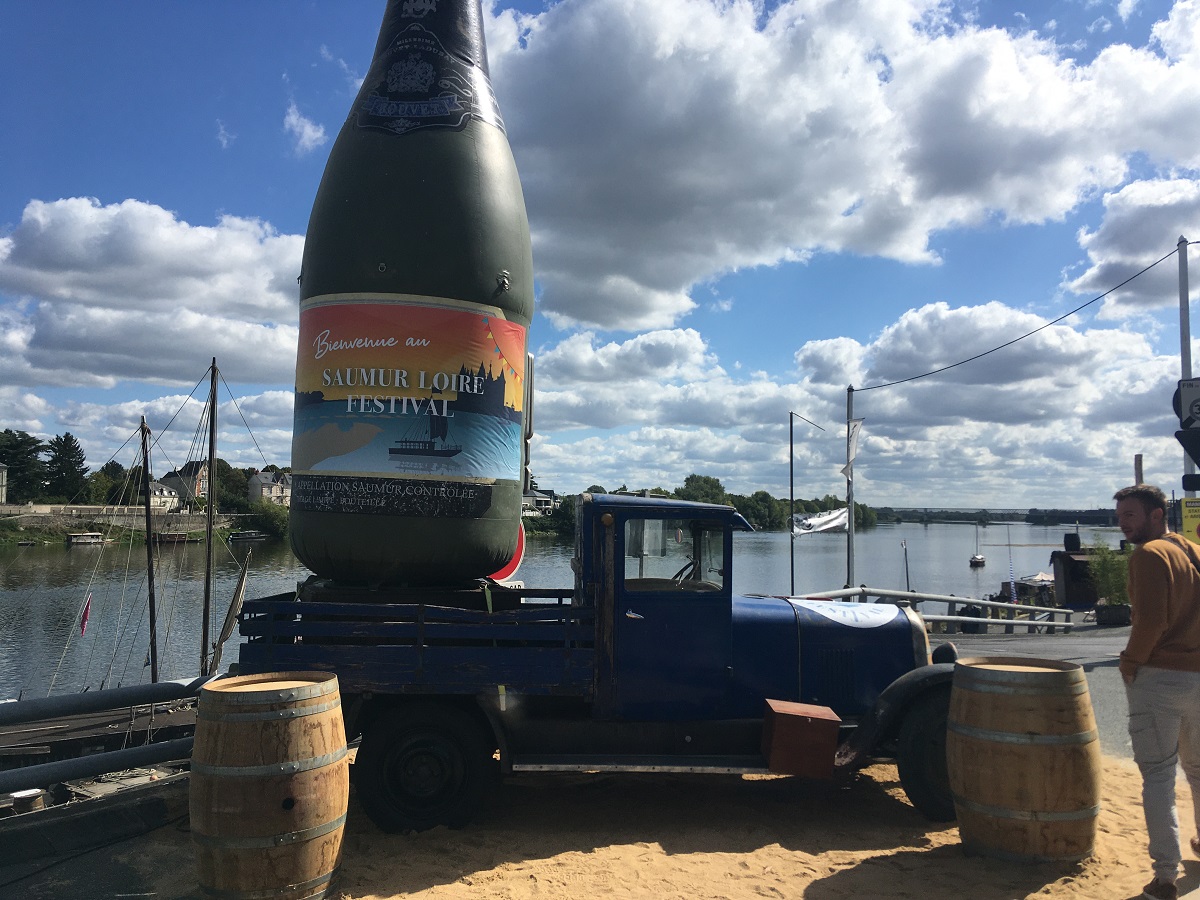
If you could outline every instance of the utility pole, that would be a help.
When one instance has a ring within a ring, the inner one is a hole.
[[[854,564],[854,549],[855,517],[853,491],[853,478],[851,452],[851,433],[853,418],[853,398],[854,390],[853,386],[847,386],[847,427],[846,448],[847,468],[846,472],[847,494],[847,577],[846,588],[853,587],[855,583]]]
[[[1190,297],[1187,252],[1188,241],[1182,234],[1177,241],[1179,293],[1181,379],[1186,381],[1192,378],[1190,335]],[[1184,476],[1195,475],[1195,465],[1190,455],[1184,452]],[[1185,490],[1185,497],[1195,497],[1195,490]]]

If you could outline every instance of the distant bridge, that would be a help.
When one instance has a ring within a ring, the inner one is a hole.
[[[1115,511],[1110,508],[1084,510],[1027,508],[1015,509],[1009,508],[884,507],[876,509],[882,516],[892,514],[909,521],[965,522],[969,523],[985,520],[991,522],[1019,522],[1037,525],[1066,525],[1117,526]]]

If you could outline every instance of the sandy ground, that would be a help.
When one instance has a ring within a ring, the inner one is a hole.
[[[1033,897],[1134,898],[1150,876],[1140,806],[1140,779],[1132,761],[1104,758],[1103,803],[1095,857],[1074,865],[1018,865],[963,855],[956,826],[930,825],[906,802],[893,765],[873,765],[847,786],[807,783],[784,777],[528,775],[506,782],[476,823],[462,830],[437,829],[417,835],[395,836],[379,832],[351,799],[342,863],[331,896],[344,900],[387,898],[510,898],[514,900],[587,897],[758,900],[762,898],[908,898],[998,900]],[[52,869],[17,886],[24,897],[111,896],[169,898],[200,897],[193,877],[194,855],[185,821],[78,861],[81,872]],[[1200,899],[1200,863],[1186,851],[1181,893]],[[1190,810],[1190,795],[1182,781],[1178,791],[1181,810]],[[113,888],[101,874],[105,865],[120,875]],[[1195,834],[1185,811],[1183,840]]]

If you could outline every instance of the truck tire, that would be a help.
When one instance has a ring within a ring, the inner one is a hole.
[[[897,759],[900,781],[912,805],[929,820],[940,822],[953,821],[956,817],[947,771],[946,754],[946,737],[950,698],[950,687],[942,685],[919,697],[905,714],[900,730],[897,749]]]
[[[366,730],[355,761],[355,784],[357,797],[369,817],[383,831],[393,833],[428,830],[439,825],[458,827],[466,824],[478,810],[498,771],[484,731],[469,715],[455,708],[424,704],[397,708],[380,714]]]

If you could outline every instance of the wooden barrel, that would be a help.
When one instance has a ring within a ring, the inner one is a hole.
[[[1078,664],[1049,660],[997,657],[960,658],[954,670],[946,747],[948,775],[965,852],[1017,861],[1065,862],[1084,859],[1093,852],[1099,808],[1101,752],[1085,674]]]
[[[226,898],[292,900],[325,897],[340,858],[349,787],[347,750],[336,675],[318,672],[284,672],[222,679],[205,686],[200,696],[190,778],[190,816],[193,841],[197,849],[200,891],[205,895]]]

